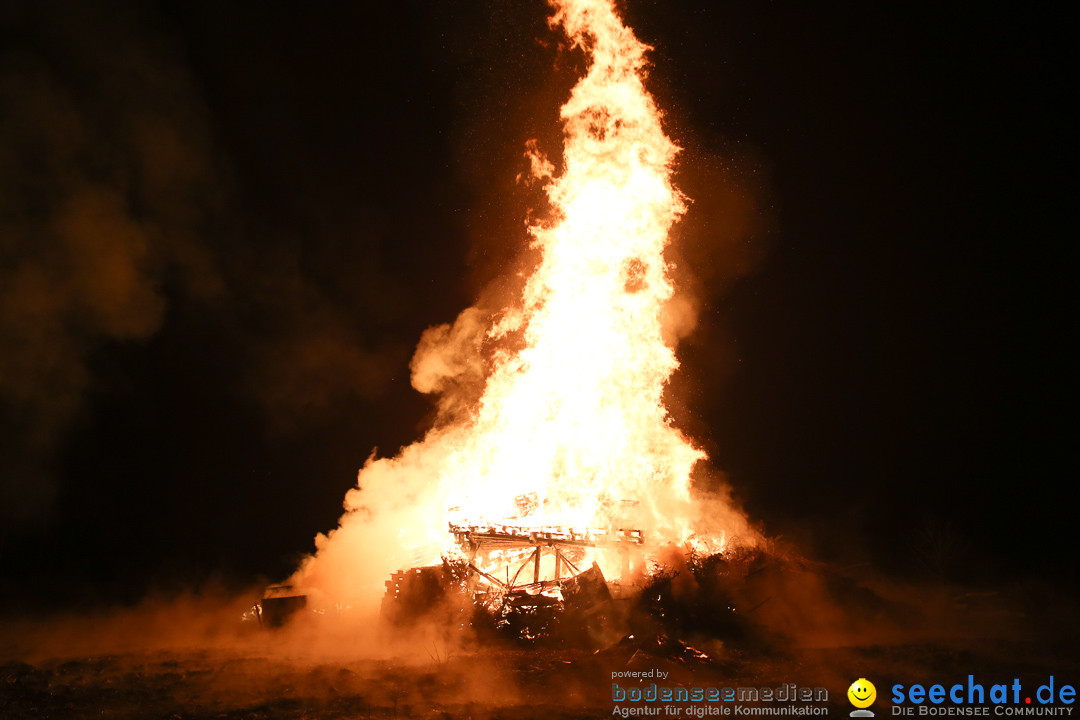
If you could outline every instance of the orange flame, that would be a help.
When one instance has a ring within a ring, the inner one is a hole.
[[[702,522],[704,503],[691,498],[690,472],[707,456],[674,427],[662,400],[666,383],[679,364],[665,338],[665,307],[675,293],[664,254],[670,228],[685,211],[685,200],[671,182],[672,164],[678,149],[662,130],[661,114],[642,82],[647,48],[623,25],[610,0],[553,0],[552,26],[561,26],[575,45],[588,51],[592,62],[561,111],[565,132],[564,165],[556,177],[551,163],[530,143],[532,174],[545,180],[554,220],[529,229],[542,258],[526,284],[520,305],[503,311],[489,323],[476,308],[465,311],[454,325],[428,330],[413,361],[413,385],[422,392],[442,392],[450,379],[478,372],[482,345],[516,345],[494,352],[479,402],[464,420],[443,424],[393,459],[371,459],[359,473],[359,487],[349,493],[340,529],[316,540],[320,552],[298,573],[301,585],[343,588],[362,582],[353,550],[378,538],[381,561],[369,581],[378,581],[396,567],[435,558],[454,542],[447,532],[447,519],[535,527],[591,528],[604,533],[630,527],[644,531],[648,544],[705,542],[712,551],[723,549],[725,531],[751,534],[741,516],[720,499],[709,506],[730,528]]]

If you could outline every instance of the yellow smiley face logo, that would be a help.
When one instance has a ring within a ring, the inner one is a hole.
[[[876,700],[876,688],[872,683],[864,678],[860,678],[850,685],[847,692],[848,698],[852,705],[858,708],[867,708]]]

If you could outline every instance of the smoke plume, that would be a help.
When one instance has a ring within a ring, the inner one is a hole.
[[[177,45],[131,6],[111,11],[76,3],[9,5],[0,18],[0,33],[15,40],[2,46],[0,64],[0,240],[0,418],[5,466],[0,473],[0,512],[5,522],[21,524],[43,519],[56,493],[50,460],[58,441],[79,411],[93,379],[92,357],[103,345],[144,340],[160,329],[166,310],[166,267],[192,292],[208,297],[219,291],[219,280],[198,237],[200,225],[220,202],[204,108],[185,72]]]

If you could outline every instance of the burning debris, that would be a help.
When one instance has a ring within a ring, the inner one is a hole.
[[[579,622],[612,597],[600,566],[594,561],[584,571],[579,567],[586,555],[585,550],[610,545],[638,548],[645,542],[640,530],[623,530],[610,537],[603,533],[549,527],[536,529],[507,525],[468,526],[451,524],[450,529],[461,552],[445,558],[442,564],[395,572],[385,584],[387,589],[382,604],[382,617],[392,623],[403,623],[430,614],[448,606],[454,607],[463,624],[477,625],[477,613],[488,615],[492,627],[521,639],[532,640],[550,636],[555,623]],[[621,554],[629,564],[630,549],[622,549]]]
[[[767,601],[758,599],[767,590],[750,580],[780,563],[758,552],[702,556],[673,553],[670,565],[654,563],[648,569],[640,565],[647,546],[640,530],[623,530],[611,535],[572,529],[450,524],[459,552],[446,554],[440,564],[394,572],[385,583],[381,617],[395,626],[433,619],[460,630],[486,628],[519,641],[556,643],[598,648],[624,646],[636,635],[635,648],[643,653],[658,652],[680,657],[682,664],[707,661],[707,656],[668,636],[686,631],[686,619],[729,640],[745,637],[744,616],[735,617],[737,608],[748,616]],[[632,556],[638,567],[633,581],[625,568],[620,581],[608,582],[598,562],[584,563],[585,554],[601,549],[614,551],[629,568]],[[712,622],[703,622],[696,615],[704,611],[714,616]],[[640,645],[642,638],[662,638],[653,645]]]
[[[382,618],[394,626],[405,626],[422,620],[443,622],[448,629],[479,631],[485,629],[526,644],[539,642],[599,648],[625,644],[636,628],[649,637],[664,637],[664,611],[650,602],[654,593],[658,602],[663,599],[662,585],[674,575],[669,569],[657,566],[639,574],[640,583],[609,583],[597,561],[582,569],[578,564],[587,549],[595,549],[599,543],[628,546],[621,555],[628,557],[633,550],[640,553],[645,541],[639,531],[623,531],[614,538],[594,538],[588,533],[550,528],[528,532],[518,526],[450,526],[462,553],[444,558],[442,564],[397,571],[385,582],[386,590],[382,603]],[[551,557],[549,577],[541,570],[545,554]],[[679,641],[663,641],[657,646],[673,651]],[[499,569],[492,568],[492,558],[497,558]]]
[[[293,586],[285,584],[267,586],[262,596],[241,618],[245,621],[256,621],[259,625],[272,628],[282,627],[288,619],[298,612],[307,608],[307,597],[296,592]]]
[[[670,637],[664,634],[640,636],[630,634],[600,652],[614,667],[624,667],[630,670],[652,669],[660,665],[667,666],[662,668],[670,675],[676,669],[692,670],[712,661],[707,654],[681,641]]]
[[[562,577],[535,577],[535,553],[548,547],[538,543],[517,562],[501,569],[502,577],[480,570],[463,556],[446,557],[441,565],[396,572],[386,584],[383,618],[399,628],[422,622],[441,624],[448,633],[465,633],[467,639],[501,638],[528,645],[588,649],[603,654],[611,665],[630,668],[661,660],[668,671],[691,671],[703,664],[726,664],[744,652],[775,654],[798,644],[835,643],[839,637],[858,636],[861,624],[889,623],[911,617],[911,608],[884,599],[847,576],[795,555],[761,547],[707,555],[668,546],[664,559],[638,571],[632,579],[608,580],[598,563],[575,567]]]

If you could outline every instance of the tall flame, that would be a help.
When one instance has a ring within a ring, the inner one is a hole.
[[[525,286],[523,309],[508,312],[490,332],[497,337],[522,329],[525,348],[498,356],[470,432],[439,474],[455,505],[498,518],[511,512],[513,497],[537,491],[541,503],[540,520],[583,526],[649,522],[653,530],[673,531],[670,501],[688,501],[690,469],[703,455],[670,425],[661,397],[666,381],[679,364],[662,337],[664,304],[674,294],[663,255],[669,229],[685,208],[670,180],[670,166],[677,149],[660,128],[660,115],[640,79],[646,49],[619,20],[609,2],[560,2],[553,23],[562,24],[575,44],[591,49],[592,65],[560,112],[566,129],[564,172],[546,187],[557,216],[554,225],[531,227],[534,242],[542,251],[542,261]],[[649,505],[644,517],[622,517],[626,500]],[[545,171],[549,165],[542,159],[533,166]]]
[[[347,511],[337,532],[317,539],[319,553],[298,573],[304,585],[343,590],[362,581],[356,556],[363,544],[380,543],[379,559],[368,581],[451,544],[446,519],[602,529],[638,528],[654,543],[685,542],[694,532],[719,538],[722,530],[745,531],[745,522],[719,499],[725,521],[734,517],[740,528],[704,527],[700,521],[702,504],[691,501],[691,471],[706,456],[673,425],[663,402],[664,387],[679,363],[665,339],[665,311],[674,290],[664,253],[670,228],[685,210],[685,202],[670,180],[677,148],[661,128],[661,114],[643,84],[646,47],[619,19],[611,0],[553,0],[552,26],[561,26],[574,44],[590,54],[590,67],[560,111],[566,134],[562,170],[556,177],[551,163],[530,144],[533,174],[545,181],[554,219],[529,230],[542,258],[526,284],[520,304],[489,319],[471,307],[454,324],[427,331],[413,361],[413,386],[428,392],[446,390],[448,379],[477,370],[481,348],[501,347],[488,355],[482,394],[465,419],[444,423],[393,459],[370,459],[346,500]],[[420,547],[421,553],[411,558],[405,548]]]

